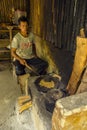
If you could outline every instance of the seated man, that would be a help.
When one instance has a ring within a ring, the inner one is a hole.
[[[25,72],[25,68],[26,64],[32,67],[34,67],[38,74],[45,74],[46,70],[47,66],[48,68],[48,64],[47,62],[43,60],[38,57],[37,57],[35,48],[34,37],[33,33],[29,32],[28,31],[28,21],[26,17],[22,16],[23,17],[20,17],[18,21],[20,32],[17,33],[14,37],[12,41],[11,53],[12,55],[15,59],[16,73],[19,77],[19,75],[23,75],[27,72]]]

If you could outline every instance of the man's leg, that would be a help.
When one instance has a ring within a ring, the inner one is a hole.
[[[25,73],[25,66],[21,64],[20,63],[17,59],[14,63],[16,71],[16,75],[19,76],[20,75],[24,75]]]
[[[34,67],[36,71],[40,74],[45,74],[46,72],[47,66],[48,68],[48,63],[45,61],[39,58],[33,58],[25,61],[27,61],[27,65],[28,63],[29,65]]]

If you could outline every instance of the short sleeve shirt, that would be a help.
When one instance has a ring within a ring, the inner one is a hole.
[[[24,37],[18,32],[14,37],[12,41],[12,46],[10,47],[18,49],[16,51],[16,53],[17,55],[24,59],[29,59],[33,57],[34,56],[32,48],[32,44],[34,43],[34,38],[35,38],[33,33],[29,33],[28,37]]]

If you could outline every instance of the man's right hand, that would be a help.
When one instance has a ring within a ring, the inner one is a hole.
[[[20,64],[25,65],[26,63],[27,62],[23,59],[20,59],[19,63],[20,61]]]
[[[16,50],[18,49],[15,48],[11,48],[11,54],[14,58],[20,62],[20,64],[24,65],[27,64],[25,60],[21,58],[16,54]]]

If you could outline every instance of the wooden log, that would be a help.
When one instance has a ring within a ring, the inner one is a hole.
[[[78,88],[80,79],[81,79],[82,73],[87,63],[87,39],[85,38],[83,38],[77,37],[77,45],[75,57],[74,62],[72,73],[69,81],[67,87],[67,89],[70,95],[71,93],[71,95],[74,94],[75,94]]]
[[[23,100],[32,98],[28,95],[26,95],[18,97],[18,100]]]
[[[32,102],[31,101],[27,103],[21,106],[20,106],[19,110],[19,114],[20,114],[25,110],[26,110],[32,106]]]

